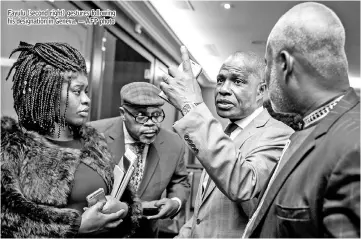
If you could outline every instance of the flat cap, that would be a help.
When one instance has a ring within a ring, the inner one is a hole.
[[[158,96],[161,90],[152,84],[145,82],[133,82],[123,86],[120,92],[121,104],[121,105],[125,104],[129,104],[139,106],[161,106],[165,103],[163,99]]]

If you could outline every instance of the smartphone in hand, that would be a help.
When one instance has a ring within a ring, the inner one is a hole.
[[[87,196],[86,199],[88,203],[88,207],[90,207],[96,204],[97,202],[102,201],[106,202],[107,201],[105,195],[104,189],[103,188],[99,188],[99,189],[92,193]]]

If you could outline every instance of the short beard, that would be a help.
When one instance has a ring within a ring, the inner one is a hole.
[[[301,130],[302,127],[300,126],[303,124],[303,120],[301,116],[301,115],[293,113],[276,113],[273,109],[270,100],[267,100],[263,102],[263,107],[267,109],[270,115],[275,119],[282,122],[290,127],[294,130],[297,131]]]
[[[280,77],[282,77],[277,74],[276,68],[272,68],[271,70],[269,84],[269,100],[271,100],[273,106],[272,110],[276,113],[287,115],[288,114],[294,114],[298,113],[297,111],[297,107],[292,100],[292,95],[290,95],[289,91],[286,90],[282,88]]]
[[[157,136],[157,135],[151,140],[145,140],[141,138],[138,140],[142,143],[147,144],[152,144],[155,140]]]

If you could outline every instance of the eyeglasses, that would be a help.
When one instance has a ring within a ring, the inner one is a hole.
[[[155,123],[161,123],[164,119],[165,117],[163,109],[161,113],[157,112],[153,115],[149,116],[145,115],[134,115],[125,107],[123,107],[127,113],[131,115],[135,120],[137,123],[144,124],[150,119]]]

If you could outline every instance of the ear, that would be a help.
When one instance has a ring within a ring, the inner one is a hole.
[[[261,82],[261,84],[260,82],[257,88],[257,94],[256,98],[257,102],[261,100],[262,101],[263,101],[264,95],[264,94],[266,91],[266,84],[265,82]]]
[[[288,76],[292,73],[294,65],[294,59],[293,57],[288,51],[284,50],[280,53],[281,58],[281,62],[282,70],[283,70],[285,79],[287,80]]]
[[[124,122],[125,119],[125,111],[123,107],[119,107],[121,117]]]

